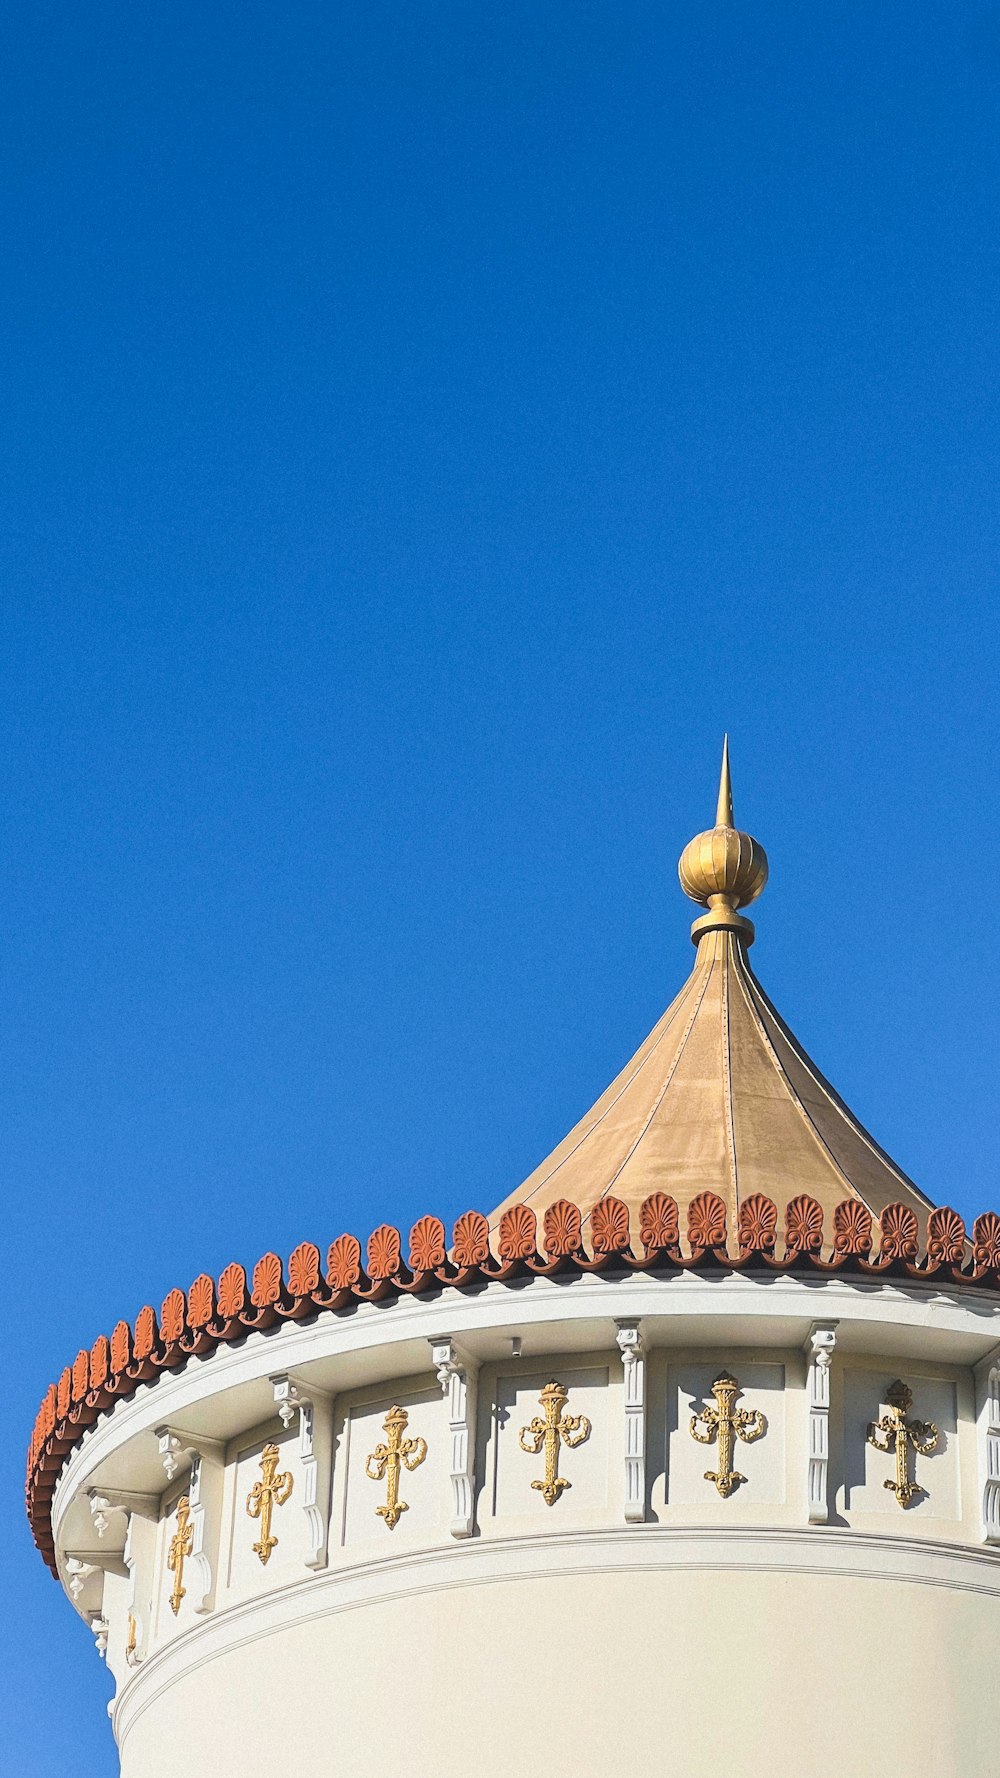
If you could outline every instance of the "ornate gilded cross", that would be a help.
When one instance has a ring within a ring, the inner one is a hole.
[[[383,1428],[387,1435],[387,1443],[378,1443],[366,1461],[366,1475],[373,1481],[387,1480],[387,1495],[385,1503],[375,1509],[376,1515],[383,1518],[389,1531],[394,1529],[402,1513],[408,1510],[408,1503],[399,1500],[399,1483],[401,1466],[412,1472],[425,1460],[427,1453],[426,1441],[421,1437],[404,1439],[402,1435],[408,1424],[408,1412],[398,1405],[391,1407],[383,1423]]]
[[[869,1423],[866,1441],[880,1451],[895,1451],[895,1480],[885,1480],[884,1487],[894,1493],[900,1506],[906,1509],[916,1496],[927,1492],[908,1477],[908,1450],[910,1445],[917,1454],[928,1455],[937,1447],[940,1432],[934,1423],[907,1419],[912,1405],[912,1393],[902,1381],[897,1379],[887,1390],[885,1398],[890,1411],[877,1421]]]
[[[750,1443],[763,1436],[767,1428],[766,1418],[759,1410],[736,1409],[735,1404],[742,1392],[735,1377],[724,1371],[715,1380],[711,1389],[717,1405],[691,1417],[690,1428],[692,1438],[704,1444],[711,1444],[717,1437],[719,1449],[719,1466],[717,1472],[705,1472],[704,1478],[714,1483],[720,1496],[727,1499],[747,1478],[732,1468],[735,1439]],[[703,1424],[705,1431],[699,1431],[698,1422]]]
[[[173,1588],[168,1601],[174,1614],[178,1614],[182,1600],[187,1592],[182,1583],[185,1559],[193,1552],[193,1528],[190,1523],[190,1499],[186,1494],[178,1501],[176,1511],[176,1530],[168,1547],[166,1562],[167,1568],[174,1576]]]
[[[547,1505],[552,1506],[563,1490],[570,1487],[571,1483],[557,1475],[560,1441],[573,1450],[589,1437],[592,1425],[587,1417],[566,1414],[562,1411],[568,1399],[567,1388],[553,1379],[545,1385],[539,1397],[546,1418],[534,1417],[529,1426],[520,1429],[519,1438],[521,1449],[530,1454],[538,1454],[545,1445],[545,1480],[534,1479],[531,1488],[541,1492]]]
[[[276,1474],[281,1449],[275,1444],[266,1444],[262,1451],[260,1461],[263,1479],[255,1483],[247,1498],[246,1509],[249,1517],[260,1520],[260,1539],[251,1546],[262,1564],[266,1564],[279,1539],[271,1533],[273,1507],[285,1505],[292,1492],[294,1478],[290,1471]]]

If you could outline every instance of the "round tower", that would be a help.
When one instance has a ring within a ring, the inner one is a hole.
[[[748,907],[767,883],[764,849],[734,824],[727,748],[715,826],[686,846],[678,868],[685,892],[701,905],[692,975],[633,1058],[551,1155],[489,1216],[470,1210],[449,1231],[430,1213],[403,1235],[384,1221],[361,1243],[352,1233],[197,1279],[81,1351],[46,1393],[30,1443],[26,1499],[40,1552],[92,1629],[116,1682],[111,1714],[125,1778],[175,1778],[176,1773],[313,1770],[343,1778],[399,1767],[421,1778],[661,1778],[665,1771],[691,1777],[848,1778],[922,1768],[938,1778],[995,1778],[998,1762],[988,1702],[1000,1627],[1000,1216],[980,1215],[972,1230],[920,1192],[855,1119],[788,1030],[750,968]]]

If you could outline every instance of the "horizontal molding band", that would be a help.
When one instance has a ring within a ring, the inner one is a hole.
[[[561,1577],[629,1573],[733,1572],[817,1576],[854,1581],[894,1582],[1000,1598],[1000,1551],[828,1528],[686,1528],[649,1525],[481,1540],[338,1567],[221,1610],[185,1631],[146,1659],[120,1691],[112,1710],[112,1725],[120,1748],[139,1718],[187,1674],[263,1638],[330,1616],[433,1592]]]
[[[800,1344],[816,1318],[838,1320],[840,1351],[891,1351],[894,1360],[924,1357],[947,1363],[974,1364],[996,1347],[1000,1328],[1000,1303],[986,1291],[948,1292],[941,1285],[829,1278],[821,1284],[794,1276],[701,1276],[690,1272],[670,1279],[581,1277],[568,1283],[537,1277],[516,1287],[493,1283],[474,1295],[457,1292],[441,1299],[410,1298],[360,1306],[349,1317],[325,1311],[310,1320],[243,1335],[239,1342],[187,1360],[180,1369],[163,1372],[105,1410],[65,1458],[51,1504],[52,1531],[57,1544],[65,1512],[109,1457],[161,1424],[184,1426],[184,1416],[227,1391],[257,1387],[261,1398],[246,1414],[249,1425],[273,1412],[268,1377],[285,1371],[309,1382],[310,1367],[377,1351],[384,1353],[383,1375],[405,1377],[430,1368],[427,1345],[430,1336],[496,1339],[531,1328],[546,1338],[546,1352],[573,1351],[578,1329],[592,1323],[584,1343],[593,1348],[596,1328],[612,1347],[616,1319],[639,1319],[650,1348],[674,1343],[741,1346],[749,1341],[735,1329],[753,1326],[753,1343],[775,1347]]]

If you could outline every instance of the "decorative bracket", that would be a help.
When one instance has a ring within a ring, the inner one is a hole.
[[[981,1533],[983,1541],[990,1545],[1000,1544],[1000,1345],[979,1363],[975,1368],[981,1498]]]
[[[473,1534],[475,1509],[475,1437],[477,1390],[477,1367],[465,1354],[461,1355],[451,1335],[429,1340],[431,1356],[442,1391],[447,1400],[451,1441],[450,1481],[452,1486],[453,1514],[449,1528],[453,1537],[464,1538]]]
[[[87,1557],[68,1553],[65,1558],[65,1567],[68,1578],[68,1590],[75,1605],[82,1611],[81,1600],[88,1583],[95,1574],[99,1573],[103,1575],[103,1563],[91,1561]]]
[[[333,1419],[333,1398],[327,1392],[297,1380],[288,1373],[270,1377],[277,1412],[286,1431],[290,1429],[297,1414],[299,1421],[298,1460],[300,1472],[299,1500],[305,1517],[307,1549],[305,1565],[312,1569],[324,1568],[327,1562]]]
[[[645,1352],[639,1320],[618,1320],[616,1324],[616,1340],[623,1362],[625,1421],[625,1483],[624,1516],[627,1523],[642,1523],[645,1518]]]
[[[160,1497],[148,1493],[100,1486],[86,1490],[93,1525],[99,1539],[103,1540],[111,1524],[111,1514],[122,1513],[128,1525],[133,1515],[153,1519],[157,1518]]]
[[[808,1360],[808,1420],[807,1510],[809,1522],[815,1524],[827,1523],[829,1515],[828,1493],[830,1388],[830,1373],[838,1326],[836,1321],[813,1323],[805,1347]]]
[[[155,1430],[159,1453],[168,1483],[172,1482],[187,1454],[186,1448],[180,1436],[171,1432],[166,1426]]]
[[[190,1466],[187,1489],[192,1535],[192,1546],[186,1571],[193,1583],[189,1591],[193,1608],[200,1615],[210,1611],[214,1603],[215,1557],[221,1529],[225,1442],[199,1434],[192,1434],[162,1425],[154,1432],[168,1482],[172,1481],[186,1461]]]
[[[194,1434],[167,1426],[160,1426],[154,1433],[167,1479],[170,1483],[186,1463],[193,1468],[200,1458],[223,1462],[226,1442],[200,1434]],[[116,1491],[112,1498],[119,1497]]]
[[[75,1608],[94,1633],[98,1654],[105,1659],[108,1637],[108,1624],[104,1614],[105,1575],[110,1571],[122,1573],[121,1559],[111,1552],[97,1552],[68,1551],[64,1554],[63,1567],[68,1591]]]

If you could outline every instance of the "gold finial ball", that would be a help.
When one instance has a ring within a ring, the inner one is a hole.
[[[681,856],[678,867],[680,883],[686,895],[696,902],[707,906],[717,896],[734,909],[747,906],[760,895],[767,881],[768,865],[764,849],[751,835],[730,826],[720,825],[698,835],[688,843]]]

